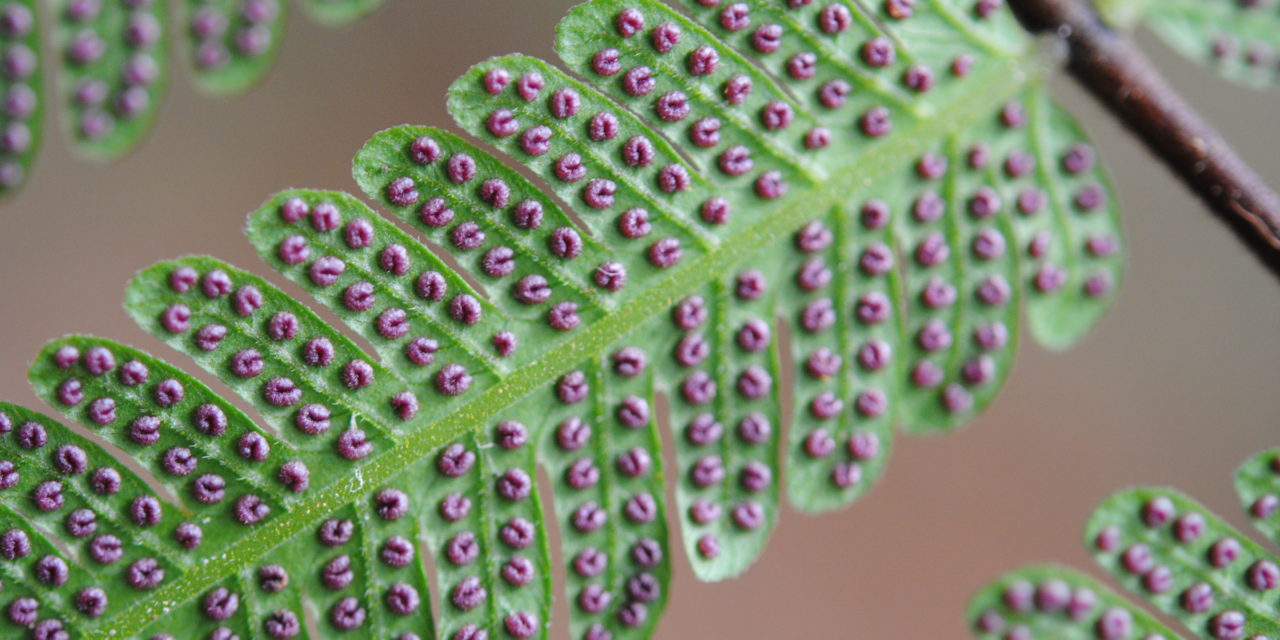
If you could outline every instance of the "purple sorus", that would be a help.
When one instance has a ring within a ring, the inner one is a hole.
[[[130,504],[128,514],[132,522],[138,526],[147,527],[154,526],[159,523],[162,517],[162,506],[158,499],[149,495],[145,495],[134,499]]]
[[[451,603],[457,608],[464,611],[469,611],[481,605],[487,598],[487,592],[482,585],[480,579],[475,576],[468,576],[461,581],[451,590],[449,598]]]
[[[278,407],[288,407],[296,404],[301,400],[302,390],[291,379],[284,377],[277,377],[269,380],[263,385],[262,390],[263,399],[269,404]]]
[[[0,556],[7,560],[13,560],[26,557],[31,551],[30,539],[24,531],[17,529],[9,529],[0,535]]]
[[[703,371],[695,371],[684,379],[680,387],[681,397],[687,402],[694,405],[704,405],[710,402],[715,398],[717,391],[717,385],[710,375]]]
[[[687,170],[683,165],[677,164],[670,164],[663,167],[659,172],[657,180],[658,187],[664,192],[670,194],[687,190],[691,185],[691,179]]]
[[[205,474],[196,478],[191,485],[191,494],[196,501],[205,504],[212,504],[220,502],[225,496],[226,482],[221,476],[214,474]]]
[[[556,384],[555,392],[558,399],[565,404],[575,404],[585,399],[589,391],[586,375],[581,370],[575,370],[563,375]]]
[[[687,424],[684,434],[687,441],[695,446],[704,446],[718,442],[724,434],[723,426],[709,413],[702,413],[697,415]]]
[[[818,89],[818,96],[819,100],[823,106],[829,109],[836,109],[846,104],[849,95],[852,91],[851,86],[845,81],[837,79],[826,82]]]
[[[592,583],[585,586],[579,592],[576,600],[578,607],[588,614],[597,614],[603,611],[608,607],[612,600],[612,594],[605,589],[602,585],[596,583]]]
[[[353,461],[363,459],[373,452],[374,445],[368,439],[364,431],[358,428],[352,427],[340,434],[335,444],[335,448],[339,455],[348,460]]]
[[[916,335],[916,344],[926,352],[933,352],[945,350],[951,346],[953,339],[952,335],[946,323],[938,319],[931,319],[926,321]]]
[[[286,463],[282,466],[277,474],[277,478],[286,488],[295,493],[300,493],[304,491],[308,488],[310,480],[310,472],[305,463],[297,460],[293,460]]]
[[[1035,158],[1031,154],[1020,151],[1013,151],[1006,159],[1004,165],[1004,170],[1007,175],[1013,178],[1018,178],[1026,175],[1035,167]]]
[[[735,386],[738,394],[747,399],[757,399],[768,395],[772,387],[772,378],[763,367],[753,365],[746,368],[737,378]]]
[[[130,565],[126,572],[126,580],[133,588],[145,590],[154,588],[160,585],[165,576],[165,571],[155,558],[141,558]]]
[[[26,450],[32,450],[41,448],[47,443],[48,439],[47,431],[44,426],[37,422],[31,421],[27,421],[18,427],[14,434],[15,440],[19,447]]]
[[[677,345],[674,351],[675,360],[681,367],[690,367],[700,365],[710,353],[710,346],[701,334],[693,333],[684,337]]]
[[[672,309],[672,315],[673,321],[678,328],[687,331],[696,328],[705,322],[709,316],[704,299],[700,296],[695,295],[684,299]]]
[[[678,239],[673,237],[665,237],[652,244],[647,252],[647,256],[650,263],[654,266],[660,268],[667,268],[675,265],[681,260],[683,252]]]
[[[640,428],[648,424],[650,415],[648,402],[643,398],[636,396],[626,396],[619,404],[615,412],[618,421],[622,426],[633,429]]]
[[[197,407],[191,418],[191,423],[201,434],[217,436],[227,433],[227,414],[215,404],[205,403]]]
[[[807,149],[815,150],[825,148],[830,145],[832,139],[832,135],[830,130],[824,127],[816,127],[807,132],[805,138],[805,145]]]
[[[498,68],[494,68],[486,72],[483,80],[483,84],[487,92],[493,95],[498,95],[509,84],[511,79],[510,74],[506,69]],[[414,142],[415,146],[420,142],[427,141],[431,143],[432,147],[436,148],[435,156],[425,162],[421,162],[418,164],[427,164],[439,156],[438,149],[434,141],[425,137],[423,137]]]
[[[380,336],[389,340],[399,339],[407,335],[410,327],[407,312],[399,308],[389,308],[382,311],[376,318],[375,327]]]
[[[796,285],[806,292],[814,292],[826,287],[831,281],[832,273],[822,258],[814,258],[801,265],[795,276]]]
[[[379,254],[378,261],[379,266],[383,271],[396,276],[402,276],[408,273],[410,266],[410,258],[407,250],[403,245],[396,243],[387,245]]]
[[[289,583],[289,576],[285,567],[277,564],[262,565],[257,571],[258,583],[260,588],[267,593],[277,593],[282,591]]]
[[[688,98],[682,91],[671,91],[660,97],[655,103],[654,107],[656,115],[662,120],[668,122],[675,122],[685,119],[690,113],[691,109]]]
[[[251,285],[245,285],[236,290],[233,296],[233,307],[238,315],[245,317],[251,316],[256,310],[262,307],[264,303],[264,299],[263,295],[259,289]]]
[[[65,345],[60,347],[54,354],[53,359],[56,366],[63,371],[68,370],[80,360],[80,353],[78,349],[71,345]]]
[[[633,562],[638,566],[644,568],[653,568],[659,565],[663,559],[663,554],[661,546],[657,541],[651,538],[641,538],[631,547],[630,556]]]
[[[790,125],[794,118],[794,111],[788,104],[779,100],[775,100],[762,107],[759,116],[761,124],[768,130],[773,131],[783,129]]]
[[[526,426],[518,421],[508,420],[499,423],[495,430],[495,443],[501,448],[507,450],[515,450],[524,446],[528,441],[528,430]]]
[[[38,582],[55,588],[63,586],[67,582],[69,575],[69,568],[65,560],[55,555],[45,555],[36,562],[32,569],[33,575]]]
[[[89,482],[91,490],[98,495],[114,495],[120,491],[122,484],[122,479],[120,473],[113,468],[105,467],[100,467],[92,475]]]
[[[11,461],[7,460],[0,460],[0,490],[4,490],[9,489],[17,485],[20,480],[20,475],[15,464]]]
[[[341,373],[341,378],[343,383],[348,389],[355,390],[367,387],[373,384],[374,378],[374,371],[372,365],[365,361],[358,359],[353,359],[343,366]],[[290,404],[295,404],[298,400],[295,398]],[[290,385],[294,384],[290,380]],[[299,397],[301,392],[298,391]]]
[[[65,444],[58,447],[55,451],[52,459],[53,465],[58,472],[68,476],[83,473],[87,470],[88,458],[84,450],[77,445]]]
[[[854,405],[859,414],[867,418],[876,418],[885,415],[888,409],[889,401],[885,393],[880,388],[871,388],[864,391],[857,396]]]
[[[945,374],[940,367],[931,361],[925,360],[920,362],[912,369],[911,378],[914,385],[921,388],[932,388],[940,384]]]
[[[345,262],[338,258],[333,256],[323,256],[312,263],[309,269],[309,278],[316,286],[325,287],[333,285],[345,271],[346,266]]]
[[[410,391],[404,391],[394,395],[389,401],[392,409],[401,420],[411,420],[417,413],[419,406],[416,395]]]
[[[116,418],[116,404],[114,398],[104,397],[95,399],[90,403],[86,413],[89,419],[93,422],[100,425],[107,425],[113,423]]]
[[[471,180],[475,176],[477,169],[476,164],[473,158],[467,154],[463,153],[457,153],[449,158],[446,169],[448,177],[454,184],[463,184]],[[524,78],[521,78],[521,82],[523,86]]]
[[[650,222],[648,210],[640,208],[632,208],[622,213],[617,220],[617,229],[625,238],[632,239],[642,237],[650,233],[652,226]]]
[[[366,617],[366,611],[355,597],[344,597],[333,605],[329,612],[329,619],[332,625],[341,631],[347,631],[359,628],[363,625]]]
[[[455,443],[448,446],[442,450],[437,459],[437,469],[444,475],[451,478],[459,477],[467,473],[474,465],[476,461],[475,453],[467,449],[463,445]]]
[[[355,526],[351,520],[345,519],[330,519],[323,522],[317,531],[318,540],[324,545],[330,547],[335,547],[343,545],[351,539],[354,534]]]
[[[768,323],[758,318],[753,318],[746,321],[738,331],[735,336],[737,344],[747,352],[759,352],[767,348],[771,341],[771,332]]]
[[[34,506],[39,510],[45,512],[50,512],[58,510],[64,505],[65,501],[62,482],[56,481],[47,481],[36,486],[31,495]]]
[[[1209,548],[1208,557],[1211,565],[1216,568],[1224,568],[1235,562],[1240,556],[1242,552],[1242,548],[1239,542],[1231,538],[1224,538],[1217,541]]]
[[[537,274],[532,274],[523,277],[513,285],[513,297],[522,304],[535,305],[546,302],[550,297],[552,292],[548,282],[544,276]]]
[[[525,640],[534,637],[538,632],[540,628],[540,623],[537,616],[534,613],[526,611],[519,611],[505,617],[503,622],[503,626],[508,635],[519,640]]]
[[[596,485],[599,481],[601,473],[590,458],[580,458],[565,469],[564,476],[565,481],[572,489],[579,490]]]
[[[922,224],[928,224],[934,222],[940,218],[945,209],[945,205],[941,197],[935,191],[926,191],[916,199],[912,206],[912,215],[915,220]]]
[[[283,640],[295,637],[301,632],[302,626],[296,614],[286,609],[279,609],[269,614],[263,621],[263,629],[270,638]]]
[[[447,290],[447,283],[443,275],[436,271],[426,271],[420,275],[415,284],[415,291],[418,296],[429,301],[437,302],[443,299]]]
[[[569,227],[558,227],[548,237],[548,247],[554,255],[563,259],[571,259],[579,256],[583,248],[583,242],[577,231]]]
[[[651,494],[645,493],[640,493],[629,499],[624,505],[623,512],[627,520],[635,524],[643,524],[651,522],[658,516],[658,508],[655,500]]]
[[[299,329],[300,324],[295,315],[289,312],[276,312],[267,323],[267,332],[268,336],[277,341],[284,341],[289,340],[296,336]]]
[[[788,75],[797,80],[806,80],[811,78],[816,74],[817,56],[811,52],[801,52],[792,56],[787,62],[787,67]]]
[[[735,525],[744,530],[754,530],[759,528],[764,522],[765,518],[764,509],[759,503],[752,500],[748,500],[741,503],[734,507],[732,511],[732,518]]]
[[[511,274],[515,268],[515,252],[508,246],[498,246],[491,249],[484,254],[481,261],[481,267],[486,275],[496,278],[504,277]]]
[[[627,477],[640,477],[646,474],[652,465],[652,461],[648,451],[641,447],[634,447],[629,450],[619,455],[616,462],[616,467],[621,474]]]
[[[387,488],[379,492],[374,498],[374,510],[382,519],[390,521],[398,520],[407,514],[410,506],[408,496],[401,490],[393,488]]]
[[[463,531],[450,539],[446,544],[446,555],[450,562],[457,566],[467,565],[475,561],[479,554],[479,546],[474,534],[469,531]]]
[[[264,461],[268,457],[270,449],[270,445],[263,435],[255,431],[251,431],[241,436],[237,443],[236,450],[239,455],[249,461],[258,462]]]
[[[579,506],[572,516],[572,524],[575,529],[582,533],[587,533],[598,530],[604,526],[607,521],[608,517],[607,513],[594,501],[589,501]]]
[[[517,517],[508,521],[499,532],[500,537],[504,544],[513,548],[522,549],[533,543],[536,533],[536,528],[531,522],[523,518]]]
[[[573,560],[573,567],[576,574],[581,577],[592,577],[601,574],[607,566],[608,560],[607,555],[591,547],[587,547],[578,553]]]
[[[98,587],[88,587],[77,592],[74,601],[75,608],[86,616],[92,618],[100,617],[105,611],[108,605],[108,599],[105,591]]]
[[[484,244],[486,238],[486,234],[475,222],[469,221],[465,221],[454,227],[450,232],[450,239],[453,246],[460,250],[466,251],[478,249]]]
[[[1012,290],[1006,279],[999,274],[991,274],[979,284],[976,294],[979,301],[988,306],[1000,306],[1008,302],[1012,295]],[[927,298],[925,304],[929,304]]]
[[[556,431],[556,441],[558,446],[565,451],[575,451],[584,446],[591,436],[590,426],[579,418],[571,417],[561,422]]]
[[[436,196],[425,201],[419,212],[419,219],[424,225],[434,228],[441,228],[453,221],[455,214],[453,210],[447,206],[446,201],[442,198]]]
[[[812,416],[820,420],[826,420],[831,419],[838,415],[843,409],[843,401],[830,392],[825,391],[820,393],[811,400],[809,404],[809,409]]]
[[[189,551],[197,548],[201,545],[203,538],[203,532],[199,525],[187,522],[179,525],[174,532],[174,539],[182,548]]]
[[[234,514],[236,518],[241,524],[248,525],[256,525],[265,519],[271,513],[271,508],[259,497],[253,494],[246,494],[237,500],[234,507]]]
[[[437,160],[442,154],[439,144],[432,138],[422,135],[411,143],[409,149],[409,155],[416,164],[425,166]],[[501,70],[492,70],[486,77],[486,83],[491,87],[497,85],[499,89],[509,81],[505,76],[505,72]],[[500,83],[496,80],[499,76],[494,72],[502,72],[503,78]],[[494,82],[490,82],[490,78],[494,78]]]
[[[220,269],[216,269],[205,274],[201,279],[201,289],[205,296],[212,299],[220,297],[231,293],[232,289],[232,282],[229,275]]]
[[[512,468],[503,473],[494,483],[499,496],[508,501],[521,501],[526,499],[530,496],[533,489],[533,481],[526,471],[519,468]]]
[[[715,503],[710,502],[703,498],[699,498],[693,503],[689,509],[689,518],[699,525],[707,525],[719,519],[722,514],[722,509],[720,505]]]
[[[30,626],[37,621],[39,612],[39,603],[36,599],[28,597],[21,597],[14,600],[8,608],[7,612],[9,621],[18,626]]]
[[[517,92],[524,101],[531,102],[536,99],[545,85],[545,81],[542,75],[538,71],[524,73],[517,82]]]
[[[720,142],[720,132],[721,122],[717,119],[712,117],[708,117],[697,120],[689,129],[689,136],[692,143],[696,146],[702,148],[709,148],[714,146]]]
[[[620,53],[617,49],[611,48],[599,50],[593,57],[592,62],[592,69],[598,74],[604,76],[611,76],[615,75],[621,71]]]
[[[116,365],[113,353],[105,347],[97,346],[88,349],[85,353],[83,362],[87,372],[94,376],[100,376],[114,369]]]
[[[401,536],[392,536],[385,541],[379,552],[380,559],[389,566],[399,568],[408,566],[415,556],[415,547],[411,541]]]
[[[91,540],[88,546],[89,555],[99,564],[106,565],[113,564],[119,561],[123,556],[123,544],[117,537],[110,535],[102,535]]]
[[[391,585],[386,592],[384,600],[388,608],[394,615],[405,616],[415,612],[420,605],[421,599],[417,590],[407,583],[399,582]]]
[[[636,168],[648,167],[653,161],[656,155],[655,149],[651,141],[643,136],[634,136],[624,143],[620,153],[624,162],[629,166]]]
[[[445,520],[449,522],[455,522],[465,517],[469,514],[472,504],[470,499],[459,493],[452,493],[444,497],[438,507],[438,513]]]
[[[682,33],[679,27],[675,24],[671,22],[665,22],[654,27],[650,35],[651,43],[654,49],[661,53],[668,53],[679,43]]]
[[[708,455],[697,460],[691,468],[689,474],[691,480],[696,487],[704,488],[720,482],[725,478],[725,470],[720,455]]]
[[[981,325],[975,328],[973,336],[975,341],[981,349],[989,351],[1003,348],[1007,344],[1009,337],[1009,333],[1007,327],[1002,323],[997,321],[992,323]]]
[[[425,366],[431,364],[434,360],[434,354],[439,350],[439,345],[437,341],[426,337],[416,337],[406,343],[404,351],[406,358],[415,365],[420,366]]]
[[[540,125],[528,129],[521,137],[520,142],[521,149],[527,154],[533,156],[541,156],[548,152],[550,148],[550,143],[553,136],[553,132],[548,126]]]
[[[437,374],[434,381],[434,385],[438,392],[450,396],[460,395],[470,388],[473,379],[466,368],[459,364],[449,362]]]
[[[549,101],[549,109],[552,115],[558,119],[566,119],[578,114],[581,107],[581,97],[575,90],[568,88],[563,88],[557,90],[551,97]]]
[[[520,127],[519,122],[511,111],[506,109],[500,109],[492,112],[487,120],[487,128],[490,133],[496,137],[507,137],[513,135],[519,131]],[[388,188],[388,199],[391,199],[391,189],[394,182]],[[408,178],[402,178],[399,180],[409,180],[412,187],[412,179]],[[412,204],[412,201],[404,204]]]
[[[582,160],[581,156],[576,153],[568,153],[557,160],[554,164],[554,172],[556,177],[563,182],[575,182],[584,178],[587,173],[587,169]]]
[[[280,216],[283,221],[290,224],[295,223],[306,217],[310,214],[310,208],[307,203],[300,198],[294,197],[286,200],[279,206],[278,211]]]
[[[194,338],[195,346],[203,351],[215,351],[227,335],[227,329],[224,325],[216,324],[207,324],[200,328],[197,332]]]

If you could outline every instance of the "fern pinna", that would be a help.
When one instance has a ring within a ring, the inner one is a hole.
[[[457,81],[448,99],[460,127],[528,168],[518,172],[472,142],[437,128],[400,126],[376,134],[356,156],[353,175],[367,195],[401,220],[390,222],[344,193],[295,189],[276,195],[249,217],[248,236],[265,261],[341,319],[360,344],[264,279],[209,257],[186,257],[143,270],[128,287],[126,307],[140,324],[226,383],[259,414],[254,419],[172,365],[111,340],[71,336],[51,343],[36,359],[30,377],[42,398],[142,467],[126,468],[106,449],[45,417],[17,407],[5,407],[5,600],[11,624],[30,627],[37,637],[236,638],[344,637],[481,639],[546,635],[552,594],[548,543],[535,466],[551,477],[574,638],[651,637],[666,601],[673,560],[667,519],[680,521],[689,562],[706,581],[736,576],[759,554],[778,515],[783,470],[792,504],[813,512],[847,504],[882,474],[896,423],[916,433],[950,430],[988,405],[1007,374],[1017,341],[1019,307],[1039,341],[1060,348],[1080,336],[1107,307],[1120,277],[1120,234],[1114,196],[1081,130],[1044,93],[1045,60],[998,1],[896,0],[880,3],[691,3],[675,8],[650,0],[594,0],[572,10],[559,29],[557,47],[569,72],[523,55],[486,60]],[[667,467],[657,418],[659,393],[668,398],[674,468]],[[666,476],[675,482],[676,504],[664,500]]]
[[[16,192],[25,182],[34,165],[42,134],[44,102],[58,103],[62,124],[77,152],[92,159],[110,160],[132,151],[151,128],[165,93],[170,70],[171,40],[183,40],[184,56],[189,60],[197,87],[215,95],[243,91],[260,80],[274,61],[284,32],[286,4],[278,0],[51,0],[5,0],[0,3],[0,145],[0,196]],[[306,12],[323,24],[339,24],[355,20],[376,8],[383,0],[304,0]],[[42,66],[56,68],[57,95],[47,99],[42,92]],[[43,53],[40,46],[41,4],[53,26]],[[181,28],[174,30],[169,15],[176,14]]]
[[[1280,560],[1268,549],[1256,543],[1191,498],[1168,488],[1135,488],[1115,494],[1100,504],[1086,528],[1085,543],[1100,565],[1126,587],[1152,604],[1158,611],[1182,624],[1194,637],[1210,640],[1261,640],[1280,636],[1280,622],[1272,598],[1280,583]],[[970,611],[975,637],[1020,640],[1039,638],[1172,640],[1183,637],[1095,580],[1065,568],[1044,566],[1023,569],[1004,577],[976,597]],[[1236,471],[1235,488],[1252,523],[1270,539],[1280,541],[1280,449],[1253,456]]]

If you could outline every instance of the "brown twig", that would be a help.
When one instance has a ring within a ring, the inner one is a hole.
[[[1030,31],[1057,35],[1067,43],[1069,51],[1068,68],[1078,81],[1108,108],[1195,192],[1218,218],[1225,222],[1274,275],[1280,278],[1280,197],[1244,162],[1219,133],[1188,105],[1154,68],[1132,41],[1105,26],[1088,0],[1008,0],[1011,7]]]

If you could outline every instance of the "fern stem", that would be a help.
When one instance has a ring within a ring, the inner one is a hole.
[[[1068,68],[1078,81],[1115,115],[1219,217],[1272,273],[1280,278],[1280,198],[1235,151],[1224,138],[1174,90],[1130,39],[1106,26],[1087,0],[1009,0],[1010,5],[1029,31],[1056,35],[1066,43],[1069,53]]]

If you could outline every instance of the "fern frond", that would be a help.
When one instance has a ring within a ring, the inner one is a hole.
[[[449,90],[450,113],[478,143],[439,129],[401,125],[376,134],[355,157],[353,175],[366,195],[399,220],[385,220],[355,197],[334,191],[288,190],[251,213],[246,233],[263,259],[345,325],[333,328],[291,293],[212,257],[188,257],[153,265],[130,282],[125,307],[140,325],[217,377],[255,411],[251,418],[172,366],[116,343],[78,336],[55,342],[36,360],[31,377],[42,397],[143,467],[116,498],[93,504],[131,554],[152,554],[165,575],[138,593],[122,560],[103,565],[54,525],[65,509],[35,514],[28,494],[0,493],[20,516],[15,526],[59,542],[106,601],[42,612],[80,637],[297,637],[343,630],[346,637],[542,637],[552,609],[547,517],[558,520],[575,638],[650,637],[666,603],[673,561],[667,515],[677,513],[688,558],[702,580],[736,577],[761,553],[778,515],[784,474],[792,504],[814,512],[850,503],[883,473],[896,423],[919,433],[954,429],[991,403],[1013,360],[1021,307],[1040,341],[1059,348],[1082,336],[1108,306],[1120,277],[1120,232],[1114,195],[1082,132],[1044,93],[1045,62],[1008,13],[991,3],[928,0],[883,3],[691,3],[681,11],[651,0],[595,0],[574,8],[561,24],[556,45],[567,70],[517,54],[483,61]],[[14,463],[24,478],[58,477],[57,460],[35,456]],[[659,416],[665,410],[676,467],[666,470]],[[141,499],[160,520],[131,526],[132,505]],[[537,467],[548,473],[554,505],[543,514]],[[674,481],[675,505],[665,502],[667,475]],[[441,602],[429,607],[429,579]]]

